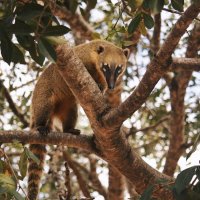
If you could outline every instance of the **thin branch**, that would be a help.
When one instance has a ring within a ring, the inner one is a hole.
[[[0,79],[0,88],[1,88],[6,99],[8,103],[10,108],[12,111],[19,119],[22,123],[23,124],[23,128],[25,128],[29,126],[29,124],[27,120],[25,119],[25,115],[20,112],[13,100],[9,92]]]
[[[129,117],[137,110],[138,110],[148,97],[161,77],[165,74],[169,67],[172,62],[171,56],[175,49],[180,39],[194,19],[198,14],[200,10],[200,1],[199,3],[193,4],[186,10],[176,23],[160,49],[157,54],[152,60],[148,66],[147,70],[139,84],[132,94],[130,95],[128,99],[120,105],[117,109],[113,109],[113,111],[108,113],[103,119],[104,124],[108,127],[113,126],[114,123],[118,127]]]
[[[91,198],[91,197],[88,186],[85,179],[84,179],[82,175],[75,164],[74,163],[69,154],[65,151],[63,151],[63,156],[65,160],[65,162],[66,160],[69,166],[73,171],[77,178],[80,188],[83,193],[85,197],[90,198]]]
[[[138,132],[146,132],[150,130],[154,129],[165,121],[169,120],[169,117],[165,117],[163,118],[158,121],[153,125],[140,129],[134,130],[130,130],[126,136],[126,137],[130,137],[129,136]]]
[[[171,71],[179,72],[180,71],[200,71],[200,59],[198,58],[173,58],[173,61],[169,69]]]
[[[13,168],[8,157],[4,151],[3,152],[4,155],[3,155],[5,159],[7,164],[9,167],[12,173],[12,175],[13,175],[15,180],[18,184],[20,189],[21,189],[25,196],[25,199],[29,200],[29,199],[26,193],[23,188],[20,184],[19,179],[17,176],[16,172]]]
[[[69,147],[73,147],[82,149],[98,155],[98,153],[95,147],[94,141],[92,136],[81,135],[77,136],[70,133],[64,133],[52,132],[50,133],[46,136],[45,137],[40,134],[36,131],[37,132],[25,131],[0,131],[0,139],[1,143],[11,143],[16,140],[24,144],[28,143],[29,144],[46,144],[61,145],[65,145]]]
[[[73,32],[74,33],[76,38],[82,38],[86,39],[91,40],[94,32],[95,32],[91,26],[85,20],[82,16],[76,13],[73,13],[69,10],[58,5],[53,1],[51,0],[50,3],[51,10],[54,15],[57,16],[62,20],[67,22],[70,26],[72,28]]]
[[[161,9],[167,12],[169,12],[175,14],[182,15],[183,13],[184,12],[180,12],[178,11],[165,8]],[[200,19],[196,17],[195,19],[198,21],[200,21]]]

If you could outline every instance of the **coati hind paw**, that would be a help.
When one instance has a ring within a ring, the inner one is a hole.
[[[80,132],[82,132],[78,129],[69,129],[66,131],[64,131],[70,133],[74,135],[80,135]]]
[[[48,127],[44,126],[39,126],[36,128],[38,132],[42,135],[47,135],[50,131],[50,129]]]

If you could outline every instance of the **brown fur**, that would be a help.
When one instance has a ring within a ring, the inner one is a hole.
[[[42,134],[47,134],[51,130],[57,128],[54,123],[54,119],[56,118],[60,121],[62,126],[58,130],[65,132],[80,133],[74,129],[77,119],[77,101],[56,68],[56,66],[52,64],[42,73],[36,85],[33,93],[31,111],[31,128],[36,129]],[[128,54],[128,50],[123,50],[108,42],[101,40],[94,40],[92,42],[74,47],[74,51],[76,54],[82,61],[88,71],[103,92],[108,91],[108,86],[113,88],[116,85],[115,91],[121,92],[121,84],[122,76],[126,68],[126,63]],[[31,160],[29,166],[28,193],[28,198],[31,200],[37,199],[39,189],[39,185],[46,151],[44,145],[35,144],[30,146],[31,151],[42,161],[39,166]],[[116,78],[116,69],[118,65],[122,65],[121,74]],[[103,72],[102,67],[108,68],[109,71]]]

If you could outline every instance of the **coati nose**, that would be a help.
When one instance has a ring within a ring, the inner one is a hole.
[[[115,86],[115,83],[114,82],[110,82],[108,86],[109,89],[113,90]]]

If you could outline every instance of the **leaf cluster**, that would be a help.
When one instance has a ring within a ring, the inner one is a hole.
[[[70,29],[64,26],[59,24],[58,20],[53,16],[48,5],[48,4],[41,5],[34,1],[30,3],[23,4],[17,1],[13,1],[9,2],[5,0],[1,9],[0,24],[0,37],[1,53],[4,61],[10,64],[11,62],[25,64],[24,54],[28,51],[31,56],[38,64],[42,65],[46,57],[47,58],[54,63],[56,59],[56,54],[52,44],[51,36],[60,36],[70,31]]]
[[[18,191],[20,187],[19,182],[19,180],[24,180],[25,176],[26,176],[28,163],[28,159],[31,159],[38,164],[39,164],[40,161],[39,160],[28,148],[24,147],[24,151],[21,153],[19,162],[18,163],[19,173],[15,170],[13,168],[10,164],[10,161],[9,161],[7,156],[4,156],[4,158],[1,158],[0,161],[0,199],[5,199],[10,200],[8,199],[13,199],[13,197],[17,200],[23,200],[25,199]],[[16,143],[16,145],[21,146],[19,143]]]
[[[151,18],[151,14],[156,14],[160,13],[165,5],[169,5],[173,7],[174,9],[178,11],[183,12],[184,2],[184,0],[171,0],[169,4],[169,1],[167,0],[128,0],[128,5],[131,9],[131,13],[134,13],[134,16],[128,26],[128,30],[129,34],[133,33],[138,27],[145,36],[146,34],[146,28],[149,29],[151,29],[154,25],[154,21],[152,17]]]

